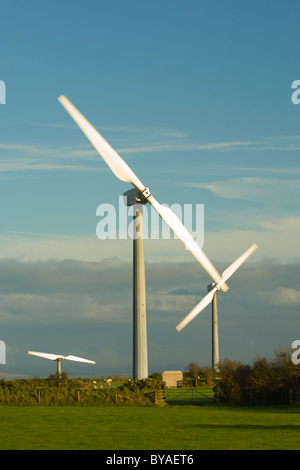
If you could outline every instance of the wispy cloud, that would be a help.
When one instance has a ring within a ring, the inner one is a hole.
[[[238,140],[224,141],[218,141],[212,142],[202,139],[198,142],[190,136],[185,136],[183,133],[181,142],[162,142],[156,143],[152,141],[146,145],[133,146],[121,148],[118,149],[127,153],[144,152],[155,152],[184,151],[207,151],[234,152],[242,149],[248,151],[289,151],[291,152],[300,150],[300,136],[297,135],[291,136],[267,137],[256,140],[248,140],[242,141]],[[178,134],[174,133],[169,135],[173,137],[178,137]],[[162,131],[161,136],[167,137],[168,133],[163,133]]]
[[[214,141],[197,140],[183,131],[168,129],[144,129],[107,126],[103,126],[103,128],[116,134],[110,143],[126,160],[126,155],[131,155],[149,153],[200,152],[236,152],[241,150],[258,152],[266,150],[279,151],[300,151],[300,136],[282,136],[275,138],[266,138],[255,141],[246,140]],[[44,171],[49,169],[76,170],[84,168],[88,171],[94,171],[100,168],[99,157],[96,151],[88,141],[85,145],[67,145],[63,146],[32,144],[17,142],[2,142],[0,144],[0,172],[19,171]],[[241,180],[238,189],[231,188],[230,191],[226,191],[227,197],[236,197],[237,192],[241,198],[246,190],[241,191],[241,185],[246,186],[251,183],[252,188],[255,183],[255,179]],[[76,126],[56,124],[30,123],[36,126],[70,129],[75,129],[80,132]],[[205,186],[216,193],[223,193],[227,182],[219,182],[217,187],[213,182]],[[90,163],[97,161],[97,167],[90,168]],[[269,168],[260,168],[261,173]],[[271,172],[276,174],[276,169],[271,169]],[[261,184],[257,178],[256,185]],[[249,172],[252,168],[245,168]],[[233,181],[238,185],[240,181]],[[214,167],[214,161],[210,166]],[[277,170],[283,172],[283,168]],[[80,167],[78,162],[80,160]]]
[[[157,136],[179,138],[183,138],[187,136],[187,134],[185,131],[173,129],[163,128],[154,128],[150,127],[148,128],[128,126],[108,125],[107,124],[101,125],[93,125],[99,132],[107,131],[116,133],[141,134],[148,136]],[[32,122],[26,122],[25,124],[30,126],[46,128],[66,129],[78,131],[78,127],[76,124],[72,124]]]
[[[74,146],[76,147],[64,146],[56,147],[15,143],[0,142],[0,173],[19,172],[41,172],[50,170],[73,171],[107,171],[107,167],[101,161],[96,151],[89,146]],[[97,161],[97,165],[93,164]]]
[[[53,146],[7,142],[0,142],[0,172],[15,172],[57,170],[64,170],[74,171],[78,170],[95,171],[101,171],[101,159],[99,163],[99,156],[91,144],[68,146]],[[159,135],[163,139],[156,143],[154,138],[150,143],[135,143],[135,139],[130,146],[116,145],[114,149],[126,158],[126,155],[162,152],[167,152],[205,150],[234,150],[238,147],[248,145],[248,143],[242,142],[231,142],[200,144],[188,143],[179,143],[175,141],[184,137],[179,133],[161,130],[156,132],[156,137]],[[171,136],[175,139],[170,142],[161,141]],[[92,163],[97,161],[97,166],[90,167]],[[103,168],[106,167],[102,161]]]
[[[258,224],[261,227],[271,232],[291,233],[295,233],[300,235],[300,216],[292,215],[288,217],[273,217],[268,220],[259,221]]]
[[[24,152],[27,154],[47,154],[51,153],[51,149],[44,146],[32,145],[15,143],[11,142],[0,142],[0,149],[5,150],[19,152]]]
[[[286,179],[258,177],[240,177],[242,178],[237,178],[206,183],[195,183],[191,182],[187,183],[180,183],[180,185],[192,188],[206,189],[218,196],[229,199],[239,199],[251,201],[275,204],[277,201],[288,200],[291,202],[299,200],[300,192],[300,179]]]
[[[134,147],[120,148],[119,151],[125,153],[131,153],[158,152],[185,151],[209,150],[228,151],[235,151],[242,146],[247,146],[251,144],[250,142],[240,142],[236,141],[236,142],[205,143],[173,143],[175,142],[167,143],[162,143],[158,144],[152,143],[147,145]]]

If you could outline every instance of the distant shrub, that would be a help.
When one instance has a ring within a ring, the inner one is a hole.
[[[291,350],[280,350],[274,352],[274,358],[269,361],[263,357],[256,358],[252,365],[244,365],[236,361],[231,361],[227,359],[219,363],[219,380],[214,389],[216,401],[229,404],[288,404],[290,393],[294,393],[300,391],[300,368],[291,362]]]
[[[97,381],[90,379],[85,381],[74,379],[58,383],[57,378],[50,377],[50,379],[26,379],[0,382],[0,404],[13,405],[21,405],[30,406],[34,405],[55,406],[117,406],[152,406],[153,402],[149,393],[152,389],[162,389],[166,386],[163,381],[152,379],[148,379],[140,381],[135,381],[123,380],[124,383],[118,387],[108,387],[107,383],[105,388],[98,388],[101,381]],[[94,381],[98,384],[97,388],[95,388]],[[104,379],[101,383],[105,384]]]
[[[166,389],[166,384],[163,380],[149,377],[149,378],[138,380],[133,381],[129,381],[121,387],[123,388],[127,388],[132,391],[137,390],[145,391],[154,390],[162,390]]]

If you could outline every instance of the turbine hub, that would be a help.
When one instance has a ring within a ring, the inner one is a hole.
[[[147,199],[151,196],[151,192],[150,192],[149,188],[146,187],[141,193],[141,199]]]
[[[215,283],[213,283],[212,286],[212,288],[216,288],[218,290],[216,291],[220,291],[221,288],[219,284]]]
[[[207,287],[208,292],[209,292],[213,289],[216,288],[218,292],[219,290],[220,292],[221,286],[216,283],[211,283],[213,284],[209,284]]]

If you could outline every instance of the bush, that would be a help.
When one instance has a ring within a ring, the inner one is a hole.
[[[128,381],[119,387],[93,388],[93,380],[89,379],[85,380],[77,379],[59,381],[59,388],[56,376],[52,376],[47,379],[29,379],[15,380],[8,382],[4,380],[0,381],[0,404],[13,405],[29,405],[64,406],[69,405],[74,406],[78,405],[87,406],[152,406],[153,404],[150,392],[154,390],[161,390],[165,388],[165,382],[151,378],[137,381]]]
[[[214,370],[208,367],[200,367],[196,362],[191,362],[188,366],[188,371],[183,373],[183,387],[212,387],[215,381],[216,375]]]
[[[291,362],[291,350],[285,350],[275,351],[273,360],[269,361],[263,357],[256,358],[252,365],[244,365],[238,362],[227,359],[219,363],[219,380],[214,389],[216,401],[229,404],[278,404],[276,403],[288,404],[290,391],[297,392],[300,388],[300,368]]]
[[[148,378],[134,381],[128,381],[127,383],[120,387],[120,390],[129,389],[127,390],[135,391],[139,390],[145,393],[155,390],[165,390],[166,388],[166,383],[160,379],[156,379],[152,378]]]

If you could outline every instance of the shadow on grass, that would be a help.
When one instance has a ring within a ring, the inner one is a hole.
[[[257,424],[253,425],[249,424],[192,424],[191,427],[209,429],[217,430],[218,429],[228,429],[232,430],[236,429],[241,430],[271,430],[292,431],[300,431],[300,425],[275,425],[277,424],[271,425]]]
[[[166,401],[169,406],[182,406],[189,405],[196,406],[200,406],[215,405],[215,404],[214,400],[205,400],[201,401],[200,399],[199,401],[193,400],[195,401],[187,400],[171,400],[167,399]]]

